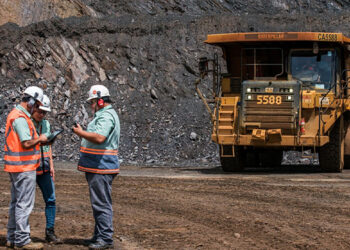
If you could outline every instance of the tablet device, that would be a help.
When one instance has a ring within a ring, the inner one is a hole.
[[[64,130],[65,129],[59,129],[61,130],[57,130],[50,134],[47,139],[49,140],[46,142],[50,142],[49,143],[54,141],[58,135],[62,133]]]

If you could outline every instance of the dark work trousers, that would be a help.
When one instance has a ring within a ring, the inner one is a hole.
[[[116,175],[117,174],[98,174],[85,172],[85,173],[89,188],[91,205],[92,205],[93,215],[95,220],[95,224],[94,233],[93,239],[109,244],[113,244],[113,212],[111,195],[112,187],[112,182]]]

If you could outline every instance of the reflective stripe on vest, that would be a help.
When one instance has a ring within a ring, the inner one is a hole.
[[[50,159],[51,147],[49,152],[45,152],[43,153],[43,157],[41,157],[41,161],[39,166],[36,170],[37,175],[42,175],[40,174],[46,173],[50,171]]]
[[[85,172],[95,173],[100,174],[114,174],[119,173],[119,169],[118,150],[96,149],[81,147],[80,150],[80,159],[78,165],[78,170]]]
[[[30,118],[21,111],[16,108],[10,112],[7,118],[5,136],[5,146],[4,144],[5,157],[4,155],[5,166],[4,170],[8,172],[23,172],[36,170],[40,163],[40,154],[39,145],[37,145],[33,148],[29,149],[24,149],[18,135],[14,130],[12,124],[16,119],[22,117],[26,119],[30,131],[30,135],[32,139],[38,138],[34,125]]]

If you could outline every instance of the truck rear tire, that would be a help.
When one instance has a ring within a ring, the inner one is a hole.
[[[346,113],[348,114],[343,117],[348,120],[344,120],[344,125],[345,136],[344,141],[345,139],[344,146],[344,169],[350,169],[350,126],[349,113]]]
[[[225,157],[221,156],[221,151],[220,154],[220,158],[221,164],[223,171],[228,172],[238,172],[243,170],[245,166],[246,160],[246,150],[241,146],[234,146],[234,151],[235,157]]]
[[[343,117],[340,117],[333,128],[330,133],[330,139],[329,143],[320,148],[319,153],[319,157],[320,167],[323,171],[328,172],[342,172],[344,165],[344,124]]]

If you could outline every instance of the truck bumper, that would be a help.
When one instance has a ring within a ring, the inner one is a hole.
[[[319,147],[324,145],[329,142],[329,136],[313,136],[303,135],[299,137],[290,135],[282,135],[280,140],[258,140],[254,139],[252,135],[224,135],[217,137],[217,134],[212,134],[212,138],[213,142],[223,145],[237,145],[246,146],[269,147],[278,147],[282,146],[291,147],[300,146],[315,147],[313,146]]]

